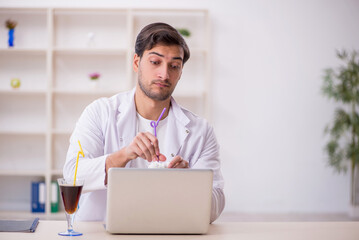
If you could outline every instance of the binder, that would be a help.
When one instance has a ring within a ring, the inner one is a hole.
[[[35,213],[41,213],[45,212],[46,187],[44,182],[32,182],[31,197],[31,211]],[[50,191],[51,197],[51,212],[54,213],[59,212],[59,188],[57,182],[53,181],[52,183],[51,181],[51,193]]]
[[[59,211],[59,188],[57,182],[53,181],[52,183],[51,181],[51,212],[54,213]]]
[[[38,213],[45,212],[45,202],[46,194],[45,183],[43,182],[32,182],[31,195],[31,211],[34,212]]]
[[[39,222],[39,218],[33,218],[35,219],[23,220],[0,220],[0,232],[35,232],[37,226]]]

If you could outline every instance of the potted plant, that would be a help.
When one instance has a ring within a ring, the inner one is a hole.
[[[325,129],[325,133],[329,135],[329,139],[326,145],[325,150],[328,156],[329,164],[335,168],[338,172],[347,171],[349,166],[351,177],[351,195],[350,200],[352,208],[352,215],[359,216],[359,200],[358,196],[359,173],[358,169],[359,161],[359,78],[359,54],[356,50],[349,53],[345,50],[337,51],[337,57],[344,63],[336,69],[329,68],[325,70],[324,83],[322,87],[322,93],[330,99],[334,99],[339,105],[335,110],[334,119]]]
[[[191,35],[191,33],[188,29],[184,28],[177,28],[177,31],[184,37],[189,38]]]
[[[98,81],[101,75],[100,73],[94,72],[92,73],[91,74],[90,72],[89,77],[91,81],[91,85],[93,89],[96,89],[98,86]]]
[[[5,22],[5,25],[8,29],[8,46],[10,47],[14,47],[14,34],[15,28],[17,24],[17,22],[9,19]]]
[[[192,35],[190,30],[186,28],[176,28],[177,31],[183,36],[185,40],[188,45],[193,45],[189,42],[191,42],[191,37],[190,39],[191,35]]]

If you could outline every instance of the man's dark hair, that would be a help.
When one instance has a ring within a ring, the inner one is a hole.
[[[185,41],[181,35],[176,29],[169,25],[165,23],[157,22],[159,23],[153,23],[148,25],[144,27],[138,35],[136,40],[135,47],[135,53],[140,57],[142,57],[145,50],[149,50],[153,48],[156,44],[161,44],[169,46],[172,45],[178,45],[183,49],[184,53],[183,64],[188,60],[190,56],[190,52],[188,47]]]

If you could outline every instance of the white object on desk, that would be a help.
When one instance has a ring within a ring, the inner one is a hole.
[[[148,168],[166,168],[168,167],[168,163],[167,162],[153,161],[149,164]]]

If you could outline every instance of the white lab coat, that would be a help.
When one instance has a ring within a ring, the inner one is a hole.
[[[108,155],[123,148],[131,143],[136,134],[136,111],[134,99],[135,88],[131,91],[117,94],[109,98],[102,98],[95,101],[88,106],[84,111],[78,121],[71,137],[65,164],[63,170],[63,174],[65,178],[73,178],[75,169],[77,152],[79,151],[78,140],[80,140],[86,158],[80,158],[77,173],[77,178],[85,179],[85,182],[76,219],[84,221],[104,221],[106,216],[106,210],[107,190],[104,184],[105,174],[105,160]],[[220,170],[219,149],[213,130],[205,120],[182,108],[172,98],[170,112],[168,116],[168,123],[166,135],[167,140],[164,146],[164,149],[160,149],[161,153],[165,155],[169,162],[176,154],[188,161],[190,168],[204,168],[213,170],[213,184],[212,205],[211,222],[215,220],[221,213],[224,207],[224,196],[223,191],[224,181]],[[125,167],[138,167],[130,161]]]

